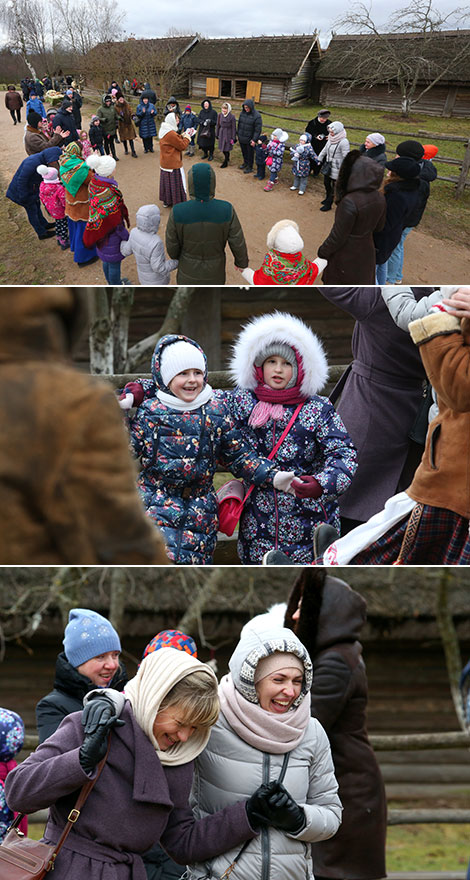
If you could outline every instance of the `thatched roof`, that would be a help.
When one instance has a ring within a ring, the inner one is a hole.
[[[88,53],[89,57],[95,53],[103,55],[106,60],[106,54],[112,52],[118,52],[120,58],[124,63],[127,56],[133,60],[135,59],[136,51],[142,51],[146,55],[150,52],[155,53],[156,56],[163,53],[166,55],[170,52],[175,62],[179,61],[191,47],[197,43],[199,39],[198,35],[185,35],[187,36],[168,37],[145,39],[129,38],[124,41],[98,44]],[[133,74],[132,62],[128,74],[131,78]]]
[[[191,70],[218,75],[223,73],[256,76],[267,75],[273,77],[285,76],[292,77],[298,74],[305,64],[319,59],[321,51],[318,35],[268,36],[245,38],[201,39],[188,56],[183,59],[182,66]]]
[[[346,81],[356,78],[355,74],[358,58],[367,46],[369,72],[376,73],[378,64],[383,73],[383,82],[388,82],[392,74],[387,50],[381,48],[382,36],[392,47],[393,53],[398,46],[400,59],[413,63],[419,56],[427,62],[430,80],[450,63],[449,69],[440,81],[442,83],[470,83],[470,30],[436,32],[429,42],[425,42],[421,34],[387,34],[378,36],[366,34],[352,35],[335,35],[324,53],[315,74],[317,81]],[[428,80],[421,77],[420,82]]]

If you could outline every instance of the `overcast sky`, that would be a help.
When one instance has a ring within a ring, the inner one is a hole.
[[[330,0],[320,3],[307,2],[290,4],[284,0],[268,0],[264,3],[257,0],[240,0],[230,3],[218,3],[213,0],[142,0],[118,0],[120,8],[126,11],[125,28],[127,33],[140,37],[150,37],[163,36],[170,27],[209,37],[250,36],[303,33],[312,33],[315,29],[319,31],[322,45],[326,45],[330,38],[334,21],[351,5],[342,0]],[[371,5],[374,22],[384,27],[391,12],[407,5],[406,0],[373,0]],[[446,14],[460,5],[458,0],[438,0],[436,6],[440,12]],[[470,21],[465,25],[470,28]]]

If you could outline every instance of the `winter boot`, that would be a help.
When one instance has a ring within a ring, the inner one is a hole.
[[[123,141],[124,148],[125,154],[126,155],[130,154],[129,153],[128,148],[127,141]]]
[[[135,150],[134,141],[132,140],[130,140],[131,154],[133,158],[137,158],[137,154]]]
[[[274,187],[274,183],[270,181],[269,181],[265,187],[264,186],[264,191],[268,192],[271,191]]]
[[[313,547],[314,559],[321,558],[329,546],[337,540],[338,540],[340,536],[337,530],[332,526],[326,523],[321,523],[315,528],[313,536]]]

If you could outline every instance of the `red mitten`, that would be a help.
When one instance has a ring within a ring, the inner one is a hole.
[[[295,492],[295,496],[298,498],[311,498],[318,499],[323,493],[323,489],[314,476],[306,475],[293,478],[291,485]]]
[[[144,396],[144,389],[140,382],[130,382],[126,384],[124,390],[124,394],[133,394],[134,398],[134,406],[139,406],[143,402]]]

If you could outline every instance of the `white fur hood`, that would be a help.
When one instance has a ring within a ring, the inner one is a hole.
[[[308,397],[318,394],[328,380],[328,366],[326,356],[321,341],[303,321],[293,315],[277,311],[273,313],[254,318],[243,328],[233,348],[233,353],[229,366],[231,376],[239,387],[249,390],[254,390],[257,384],[254,369],[254,363],[258,353],[274,342],[283,342],[295,348],[299,353],[303,362],[304,376],[301,386],[301,393]]]

